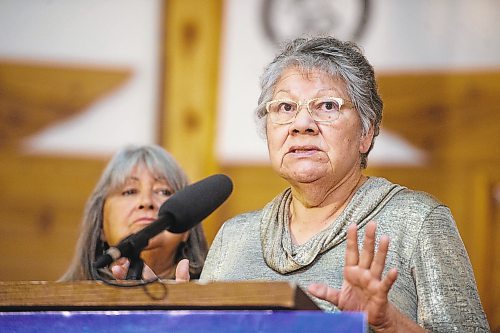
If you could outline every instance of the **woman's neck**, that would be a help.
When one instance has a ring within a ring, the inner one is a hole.
[[[290,212],[290,230],[294,243],[299,245],[306,242],[315,235],[328,227],[343,211],[358,188],[366,181],[367,177],[359,173],[346,178],[333,186],[326,186],[323,184],[304,184],[300,186],[292,186],[292,193],[293,198],[291,203]]]

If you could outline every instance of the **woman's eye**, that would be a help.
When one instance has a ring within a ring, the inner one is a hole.
[[[292,109],[294,109],[292,104],[288,103],[281,103],[278,110],[281,112],[290,112],[294,110]]]
[[[137,193],[137,190],[132,188],[133,189],[124,189],[126,190],[122,191],[122,195],[125,196],[133,195],[133,194]]]
[[[171,196],[173,194],[171,190],[167,189],[162,189],[158,191],[161,195],[167,196]]]
[[[320,103],[317,108],[318,110],[326,112],[339,111],[339,104],[334,101],[327,101]]]

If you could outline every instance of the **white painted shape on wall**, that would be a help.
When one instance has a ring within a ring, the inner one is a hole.
[[[0,5],[0,57],[4,58],[81,65],[127,68],[133,72],[128,82],[110,95],[106,96],[72,119],[56,124],[25,140],[24,144],[27,151],[43,154],[98,154],[109,155],[125,144],[138,144],[155,142],[158,94],[161,0],[70,0],[33,1],[1,0]]]

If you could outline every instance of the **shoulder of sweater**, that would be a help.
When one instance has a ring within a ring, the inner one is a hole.
[[[417,228],[422,228],[424,221],[428,221],[431,225],[447,223],[454,221],[450,209],[444,204],[427,192],[413,190],[405,188],[393,197],[388,204],[388,208],[397,211],[400,216],[413,216],[413,218],[417,218],[412,220],[413,226]],[[421,223],[416,223],[419,219]]]
[[[396,190],[397,192],[391,199],[392,202],[412,204],[413,203],[434,208],[438,206],[444,206],[440,201],[430,194],[426,192],[411,189],[399,184],[394,183],[387,179],[382,177],[371,176],[366,184],[367,188],[367,193],[373,191],[377,192],[381,190],[391,191]]]
[[[235,228],[233,227],[241,228],[251,224],[259,223],[262,213],[262,210],[253,210],[255,211],[246,212],[233,217],[226,221],[223,225],[225,229],[230,228]]]
[[[395,195],[391,201],[395,204],[404,204],[408,206],[413,206],[417,205],[424,209],[428,210],[432,210],[440,206],[447,209],[446,205],[445,205],[432,195],[426,192],[420,191],[404,188]]]
[[[452,215],[448,207],[432,195],[426,192],[410,189],[403,186],[403,189],[397,192],[389,201],[386,207],[392,210],[398,211],[398,214],[403,215],[411,213],[415,217],[414,213],[418,212],[424,219],[430,214],[445,215],[448,217]],[[392,183],[383,178],[377,178],[373,180],[382,184],[387,183],[391,184]],[[393,185],[400,186],[397,183]]]

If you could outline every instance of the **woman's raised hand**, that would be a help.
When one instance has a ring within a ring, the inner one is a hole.
[[[360,255],[357,240],[357,225],[353,224],[349,226],[347,234],[347,245],[345,257],[344,280],[341,289],[335,289],[323,284],[311,284],[307,290],[314,296],[332,303],[341,310],[352,311],[364,311],[367,315],[369,324],[375,329],[386,330],[390,331],[396,324],[395,308],[388,302],[388,294],[397,277],[397,269],[391,269],[384,277],[382,276],[388,251],[389,241],[388,236],[381,236],[378,249],[375,253],[375,238],[376,224],[372,221],[367,224],[363,248]]]

